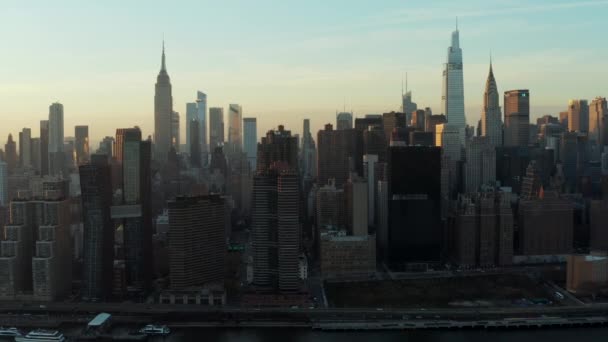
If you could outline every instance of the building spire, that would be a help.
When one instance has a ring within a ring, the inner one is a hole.
[[[162,56],[161,71],[166,71],[165,54],[165,45],[164,40],[163,38],[162,47]]]
[[[458,31],[458,16],[456,16],[456,31]]]

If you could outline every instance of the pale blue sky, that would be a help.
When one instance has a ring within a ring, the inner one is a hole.
[[[379,113],[399,109],[402,74],[407,71],[415,102],[440,113],[441,75],[451,34],[458,16],[464,61],[465,99],[468,124],[474,124],[479,119],[483,92],[491,49],[499,91],[528,87],[531,92],[533,118],[548,113],[555,114],[566,106],[568,98],[590,98],[608,95],[607,78],[608,44],[606,38],[608,1],[522,1],[391,1],[291,1],[22,1],[0,0],[0,39],[2,46],[0,61],[1,140],[24,127],[33,127],[33,136],[38,136],[38,121],[47,117],[50,102],[59,101],[65,105],[65,135],[72,135],[75,124],[88,124],[93,141],[113,133],[116,127],[140,126],[149,135],[153,126],[153,104],[154,84],[160,65],[161,39],[165,35],[168,69],[173,85],[174,107],[183,117],[186,102],[193,100],[198,89],[208,93],[209,106],[226,106],[230,103],[240,103],[244,109],[244,116],[257,116],[260,134],[280,123],[299,133],[302,118],[310,117],[315,133],[324,123],[336,121],[333,114],[345,104],[359,116],[369,113]]]

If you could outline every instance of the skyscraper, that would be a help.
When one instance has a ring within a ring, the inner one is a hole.
[[[0,160],[0,207],[7,207],[9,203],[8,192],[8,166],[6,162],[2,160]]]
[[[315,142],[312,136],[310,129],[310,119],[304,119],[303,124],[302,151],[302,158],[301,165],[302,171],[301,176],[302,174],[303,179],[316,177],[316,149]]]
[[[197,101],[196,99],[197,107],[197,116],[199,123],[199,139],[201,146],[201,160],[204,165],[207,165],[207,155],[209,150],[207,144],[207,95],[201,91],[197,91]]]
[[[226,212],[224,199],[217,195],[196,197],[178,197],[174,200],[168,202],[169,212],[169,251],[170,285],[171,289],[180,290],[186,290],[204,286],[213,283],[219,283],[223,288],[225,260],[227,248],[226,243],[226,233],[225,224]]]
[[[49,161],[48,157],[49,147],[49,120],[40,120],[40,156],[39,154],[40,161],[40,174],[43,176],[48,175],[49,167]]]
[[[191,121],[187,123],[190,128],[190,137],[191,141],[189,143],[190,148],[189,152],[190,156],[190,163],[192,167],[197,168],[201,168],[201,154],[199,140],[200,142],[199,135],[200,131],[199,126],[199,122],[196,118]]]
[[[244,151],[249,162],[250,166],[252,170],[256,169],[257,165],[256,159],[257,153],[257,123],[256,118],[243,118],[243,125],[244,147]]]
[[[406,121],[407,125],[410,125],[412,121],[412,113],[418,109],[417,105],[416,103],[412,101],[412,92],[408,90],[407,85],[407,74],[406,77],[406,86],[405,91],[402,95],[402,109],[406,116]]]
[[[604,146],[608,145],[608,104],[605,97],[597,97],[591,101],[589,108],[589,140],[595,142],[599,146]]]
[[[119,221],[123,226],[127,284],[132,288],[140,290],[148,287],[151,278],[152,254],[152,228],[150,207],[151,177],[150,163],[151,155],[151,141],[141,141],[141,132],[139,128],[129,128],[127,129],[117,129],[115,151],[117,160],[122,166],[122,198],[119,205],[112,207],[112,218]]]
[[[237,104],[229,104],[229,110],[228,117],[229,125],[228,132],[229,154],[243,151],[242,150],[242,107]]]
[[[180,116],[178,112],[174,111],[172,114],[171,119],[171,136],[172,146],[176,152],[180,152]]]
[[[19,158],[21,167],[32,167],[32,157],[31,152],[32,154],[31,141],[31,128],[23,128],[19,135]]]
[[[8,174],[12,174],[14,169],[18,166],[18,159],[16,143],[13,139],[12,134],[9,134],[7,141],[5,145],[4,153],[4,157],[7,165]]]
[[[299,216],[299,182],[297,170],[297,140],[280,125],[279,131],[269,131],[258,145],[258,167],[253,183],[253,192],[252,233],[254,268],[254,286],[272,291],[289,292],[297,291],[300,287],[299,278],[299,265],[298,261],[300,241]]]
[[[86,164],[89,160],[90,153],[89,148],[89,141],[88,126],[75,126],[75,144],[76,160],[78,165]]]
[[[209,109],[209,130],[210,150],[212,151],[219,145],[224,143],[224,116],[223,108],[219,107],[213,107]]]
[[[336,187],[342,187],[348,178],[351,170],[362,171],[363,145],[362,133],[356,129],[337,130],[333,130],[332,125],[327,123],[324,130],[320,130],[317,135],[318,151],[317,165],[318,181],[319,184],[327,184],[328,180],[332,178],[335,179]],[[357,173],[362,174],[362,172]]]
[[[336,115],[336,124],[337,130],[353,129],[353,114],[349,112],[341,112]]]
[[[155,86],[154,109],[154,143],[155,159],[163,163],[167,161],[168,155],[171,145],[171,134],[173,107],[172,88],[169,76],[166,69],[164,42],[163,43],[161,69],[157,77],[157,81]]]
[[[62,174],[65,176],[65,168],[64,143],[64,109],[62,103],[53,103],[49,108],[49,139],[48,150],[49,170],[49,174],[54,176]]]
[[[589,126],[589,108],[587,100],[571,99],[568,105],[568,131],[573,132],[577,132],[584,133],[588,132]]]
[[[460,144],[464,146],[466,121],[464,107],[463,69],[462,49],[459,44],[459,32],[457,27],[452,34],[451,45],[448,49],[447,61],[443,73],[442,109],[449,124],[457,127],[460,133]]]
[[[483,109],[481,119],[481,131],[482,135],[488,137],[489,143],[493,146],[502,146],[503,141],[502,126],[501,109],[499,103],[499,96],[497,87],[493,72],[492,63],[490,63],[490,67],[484,94]]]
[[[186,138],[187,152],[190,153],[191,149],[191,136],[192,134],[191,127],[190,123],[195,120],[197,119],[198,111],[196,102],[191,102],[193,103],[186,103]]]
[[[86,300],[106,300],[111,295],[114,252],[114,228],[111,221],[110,210],[112,202],[112,187],[110,169],[107,154],[93,154],[90,163],[80,165],[79,169],[82,205],[82,215],[84,227],[83,248],[83,277],[82,297]]]
[[[460,132],[459,127],[448,123],[449,124],[442,124],[436,125],[435,136],[435,146],[442,147],[443,155],[450,157],[453,162],[462,160],[462,148],[459,144],[459,134]]]
[[[504,114],[505,118],[504,139],[504,145],[508,147],[527,147],[529,143],[530,109],[530,97],[529,90],[512,90],[504,92]]]
[[[392,264],[403,266],[403,264],[414,263],[439,262],[441,250],[441,149],[437,147],[413,146],[407,146],[394,142],[389,148],[388,174],[389,180],[388,205],[389,211],[388,220],[388,229],[389,257]],[[378,215],[383,215],[381,210]]]
[[[465,179],[464,183],[465,191],[469,193],[475,193],[480,190],[482,185],[489,185],[493,186],[496,181],[496,151],[489,138],[490,137],[474,137],[467,142],[466,149],[466,162],[464,167]]]

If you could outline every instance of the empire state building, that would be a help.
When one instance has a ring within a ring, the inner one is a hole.
[[[172,145],[171,137],[172,117],[173,109],[172,88],[166,68],[164,42],[163,43],[161,69],[157,77],[157,81],[155,86],[154,109],[155,130],[154,131],[154,151],[155,159],[161,163],[166,161],[168,157],[168,153]]]

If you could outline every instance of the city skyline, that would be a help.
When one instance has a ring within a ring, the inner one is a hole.
[[[203,48],[187,43],[192,33],[197,33],[225,18],[252,10],[249,4],[214,8],[215,18],[194,24],[150,26],[161,13],[155,7],[137,13],[142,25],[99,30],[98,20],[108,19],[109,14],[118,23],[125,23],[140,7],[122,7],[114,14],[112,6],[83,8],[41,5],[36,9],[8,5],[1,22],[23,33],[18,38],[6,37],[6,61],[0,67],[6,77],[0,82],[0,94],[11,100],[5,103],[5,124],[0,130],[1,138],[29,126],[37,137],[38,121],[44,118],[49,104],[59,100],[65,107],[65,126],[85,125],[94,126],[90,133],[92,144],[113,133],[113,126],[140,126],[144,137],[152,134],[153,92],[152,82],[157,71],[163,33],[167,43],[167,62],[174,89],[174,109],[182,116],[181,135],[185,137],[185,108],[199,89],[209,95],[208,106],[228,108],[229,102],[243,105],[243,117],[258,117],[258,135],[275,126],[277,121],[295,129],[302,118],[310,118],[313,133],[335,120],[334,111],[345,106],[357,116],[399,110],[401,81],[406,70],[414,100],[421,107],[430,106],[436,114],[441,111],[441,74],[456,16],[460,17],[459,29],[466,67],[464,72],[465,108],[468,125],[475,125],[482,112],[481,96],[486,78],[490,49],[493,56],[494,72],[502,90],[528,88],[535,96],[531,108],[531,119],[564,110],[571,98],[591,99],[599,95],[601,75],[596,74],[605,48],[593,42],[601,40],[599,9],[608,7],[608,1],[519,3],[507,2],[489,5],[476,1],[453,5],[403,7],[394,2],[386,2],[375,7],[365,4],[353,4],[341,12],[337,3],[328,4],[328,10],[314,19],[305,15],[316,13],[320,6],[317,2],[304,5],[299,16],[284,6],[270,8],[265,2],[235,27],[225,27],[207,36]],[[53,29],[40,31],[38,16],[44,13],[59,19]],[[584,23],[568,24],[562,18],[579,14],[586,19]],[[193,5],[185,4],[167,13],[189,15],[198,11],[181,12]],[[24,45],[34,33],[40,44]],[[583,49],[572,49],[570,43],[574,38]],[[86,16],[89,10],[99,10],[95,18]],[[45,51],[45,62],[34,52]],[[416,46],[415,53],[399,53],[411,51],[410,46]],[[91,94],[95,94],[95,105],[91,105]],[[57,41],[59,34],[69,39]]]

